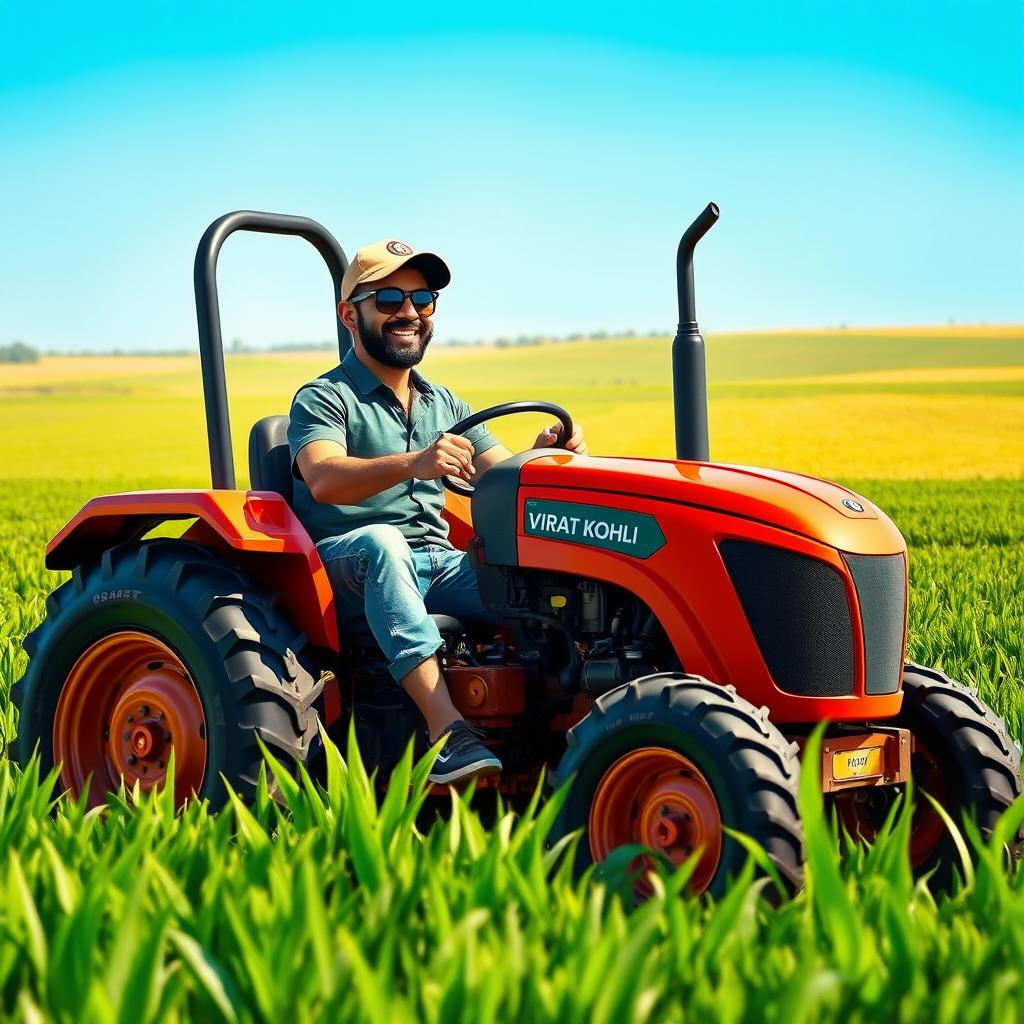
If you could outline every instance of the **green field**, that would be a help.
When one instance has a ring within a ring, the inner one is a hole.
[[[985,850],[959,894],[936,901],[907,875],[905,818],[871,850],[836,852],[813,791],[802,794],[809,856],[808,889],[775,911],[758,898],[764,883],[742,878],[718,906],[675,896],[686,876],[667,876],[653,899],[637,910],[622,896],[618,872],[576,883],[543,846],[544,819],[503,817],[488,831],[462,803],[430,829],[410,827],[422,786],[376,809],[357,761],[334,760],[327,792],[312,785],[290,792],[288,810],[263,797],[210,819],[200,807],[175,818],[166,796],[136,811],[118,803],[105,818],[64,801],[48,816],[46,790],[0,757],[0,885],[0,1019],[91,1021],[273,1020],[502,1021],[1014,1021],[1024,1018],[1024,869],[1004,867],[998,849]],[[910,657],[972,684],[1024,741],[1024,328],[935,331],[741,335],[709,338],[712,453],[717,460],[784,467],[837,479],[882,506],[907,537],[911,560]],[[6,695],[27,664],[19,641],[43,616],[46,595],[62,577],[42,567],[44,543],[89,496],[108,490],[208,483],[197,359],[72,359],[0,369],[0,719],[9,738],[17,725]],[[636,338],[499,350],[465,349],[432,353],[426,371],[478,406],[528,396],[561,402],[583,423],[595,453],[672,455],[668,340]],[[232,358],[228,367],[239,474],[248,426],[258,416],[285,411],[295,387],[328,367],[327,353]],[[511,447],[522,447],[538,425],[508,422],[499,429]]]

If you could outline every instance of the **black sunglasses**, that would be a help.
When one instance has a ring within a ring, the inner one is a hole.
[[[417,313],[428,317],[433,314],[439,293],[425,289],[406,291],[390,287],[377,290],[372,290],[350,298],[349,302],[356,303],[374,296],[377,311],[383,314],[390,315],[397,314],[404,305],[407,295],[411,300],[412,304]]]

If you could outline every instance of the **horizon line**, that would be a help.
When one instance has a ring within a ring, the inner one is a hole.
[[[1024,337],[1024,321],[994,322],[976,322],[903,325],[832,325],[816,327],[776,327],[755,329],[719,330],[706,332],[707,337],[850,335],[937,336],[950,335],[965,332],[993,337]],[[472,340],[456,339],[436,339],[435,348],[521,348],[552,344],[573,344],[587,342],[608,342],[631,339],[672,339],[673,333],[624,332],[604,333],[599,330],[591,333],[574,332],[574,336],[536,335],[519,337],[529,340],[496,338]],[[60,349],[37,350],[39,358],[145,356],[149,357],[199,355],[197,342],[194,347],[164,348]],[[279,355],[298,352],[313,352],[333,348],[337,339],[323,339],[316,341],[284,342],[258,346],[245,345],[236,351],[225,345],[223,355]]]

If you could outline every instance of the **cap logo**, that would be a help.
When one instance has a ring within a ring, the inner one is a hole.
[[[392,240],[387,243],[387,250],[396,255],[404,256],[413,254],[413,249],[406,244],[400,241]]]

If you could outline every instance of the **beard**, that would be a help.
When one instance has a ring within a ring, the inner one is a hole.
[[[412,320],[395,320],[387,322],[380,331],[364,321],[361,311],[357,308],[357,316],[360,328],[359,336],[368,355],[383,365],[398,369],[408,369],[420,363],[432,336],[433,328],[431,324],[420,319]],[[415,343],[397,340],[390,333],[393,328],[404,328],[412,326],[417,331],[418,339]]]

